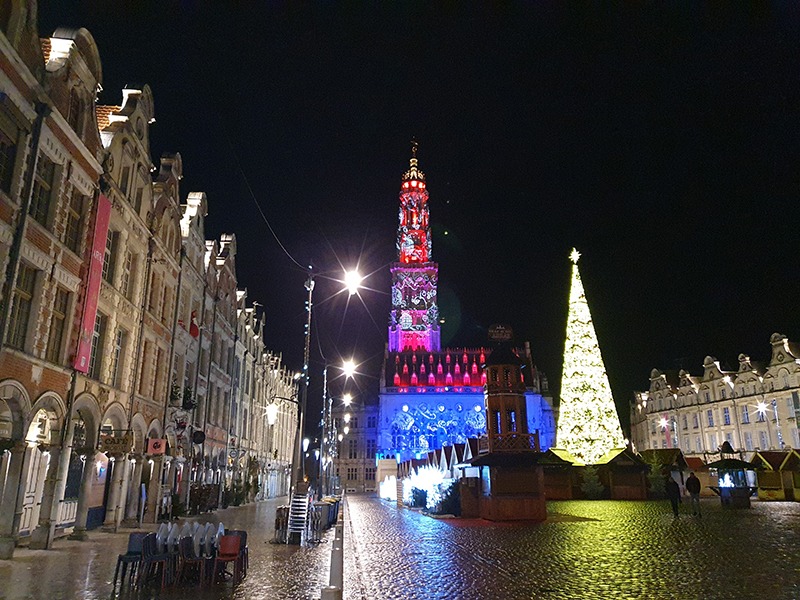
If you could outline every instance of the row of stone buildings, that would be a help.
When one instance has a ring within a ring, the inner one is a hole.
[[[264,349],[263,320],[236,281],[236,237],[205,240],[208,201],[204,193],[181,194],[183,167],[180,154],[164,154],[156,167],[151,160],[149,137],[155,113],[153,95],[147,86],[126,87],[119,106],[97,105],[103,72],[97,47],[89,31],[60,29],[42,40],[38,34],[35,2],[11,0],[0,7],[0,264],[4,272],[0,330],[0,557],[10,557],[18,541],[29,540],[32,547],[49,547],[54,536],[73,527],[76,535],[101,524],[115,528],[122,520],[152,520],[183,505],[204,508],[225,499],[242,500],[286,494],[297,426],[297,380],[276,355]]]
[[[776,333],[770,337],[771,355],[766,366],[752,361],[748,355],[739,354],[737,370],[724,370],[713,356],[705,357],[702,376],[693,376],[686,371],[664,372],[654,369],[651,373],[649,391],[636,392],[631,407],[631,440],[636,450],[663,448],[680,448],[684,454],[705,457],[716,454],[723,443],[728,442],[734,450],[748,456],[755,450],[775,450],[789,447],[800,448],[800,433],[797,428],[800,417],[800,348],[783,335]]]

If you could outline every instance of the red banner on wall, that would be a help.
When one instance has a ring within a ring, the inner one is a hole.
[[[111,210],[111,203],[105,195],[99,194],[97,201],[97,206],[89,266],[85,290],[84,306],[82,316],[77,350],[73,365],[76,370],[84,373],[88,372],[90,361],[92,339],[97,311],[99,293],[102,277],[102,271]]]

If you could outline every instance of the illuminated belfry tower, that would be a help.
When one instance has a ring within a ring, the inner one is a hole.
[[[440,348],[440,333],[437,295],[438,265],[431,260],[431,234],[429,220],[428,195],[424,173],[419,169],[416,156],[417,144],[413,142],[409,169],[403,175],[399,197],[400,201],[397,241],[398,261],[391,266],[392,286],[392,301],[388,337],[389,352],[418,351],[438,352]]]

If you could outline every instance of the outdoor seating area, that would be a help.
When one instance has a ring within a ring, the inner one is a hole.
[[[225,581],[232,581],[235,586],[246,577],[249,560],[246,531],[225,529],[224,524],[199,523],[195,521],[182,523],[163,523],[155,533],[134,532],[130,534],[126,553],[118,555],[112,588],[116,590],[118,579],[121,588],[126,585],[141,588],[157,583],[160,587],[192,585],[199,587],[209,586]]]

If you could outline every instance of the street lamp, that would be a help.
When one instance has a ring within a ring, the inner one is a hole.
[[[350,296],[351,296],[357,293],[363,278],[356,270],[352,270],[350,271],[346,271],[344,277],[344,281]]]
[[[318,486],[320,496],[330,494],[330,477],[329,473],[335,453],[337,434],[332,414],[333,404],[333,398],[328,389],[328,365],[326,365],[323,374],[324,381],[323,390],[323,418],[322,423],[323,429],[321,447],[321,459],[319,463]],[[346,379],[352,377],[356,371],[356,363],[351,359],[344,360],[340,368]],[[352,401],[352,395],[347,393],[341,399],[348,406]],[[350,428],[345,427],[345,434]],[[338,440],[341,441],[341,435]]]
[[[308,489],[305,483],[304,470],[301,464],[303,453],[301,447],[304,430],[304,420],[307,409],[308,391],[310,380],[309,370],[313,296],[316,275],[313,271],[313,267],[309,264],[305,288],[307,292],[307,299],[305,303],[306,315],[306,322],[304,328],[304,358],[302,374],[302,381],[299,408],[298,427],[295,448],[295,456],[293,462],[293,470],[295,481],[300,484],[294,493],[306,494]],[[363,278],[356,270],[345,271],[345,284],[351,296],[357,292]],[[327,381],[325,381],[325,393],[327,397]],[[353,373],[355,370],[355,365],[351,360]],[[324,377],[327,378],[326,370]]]

